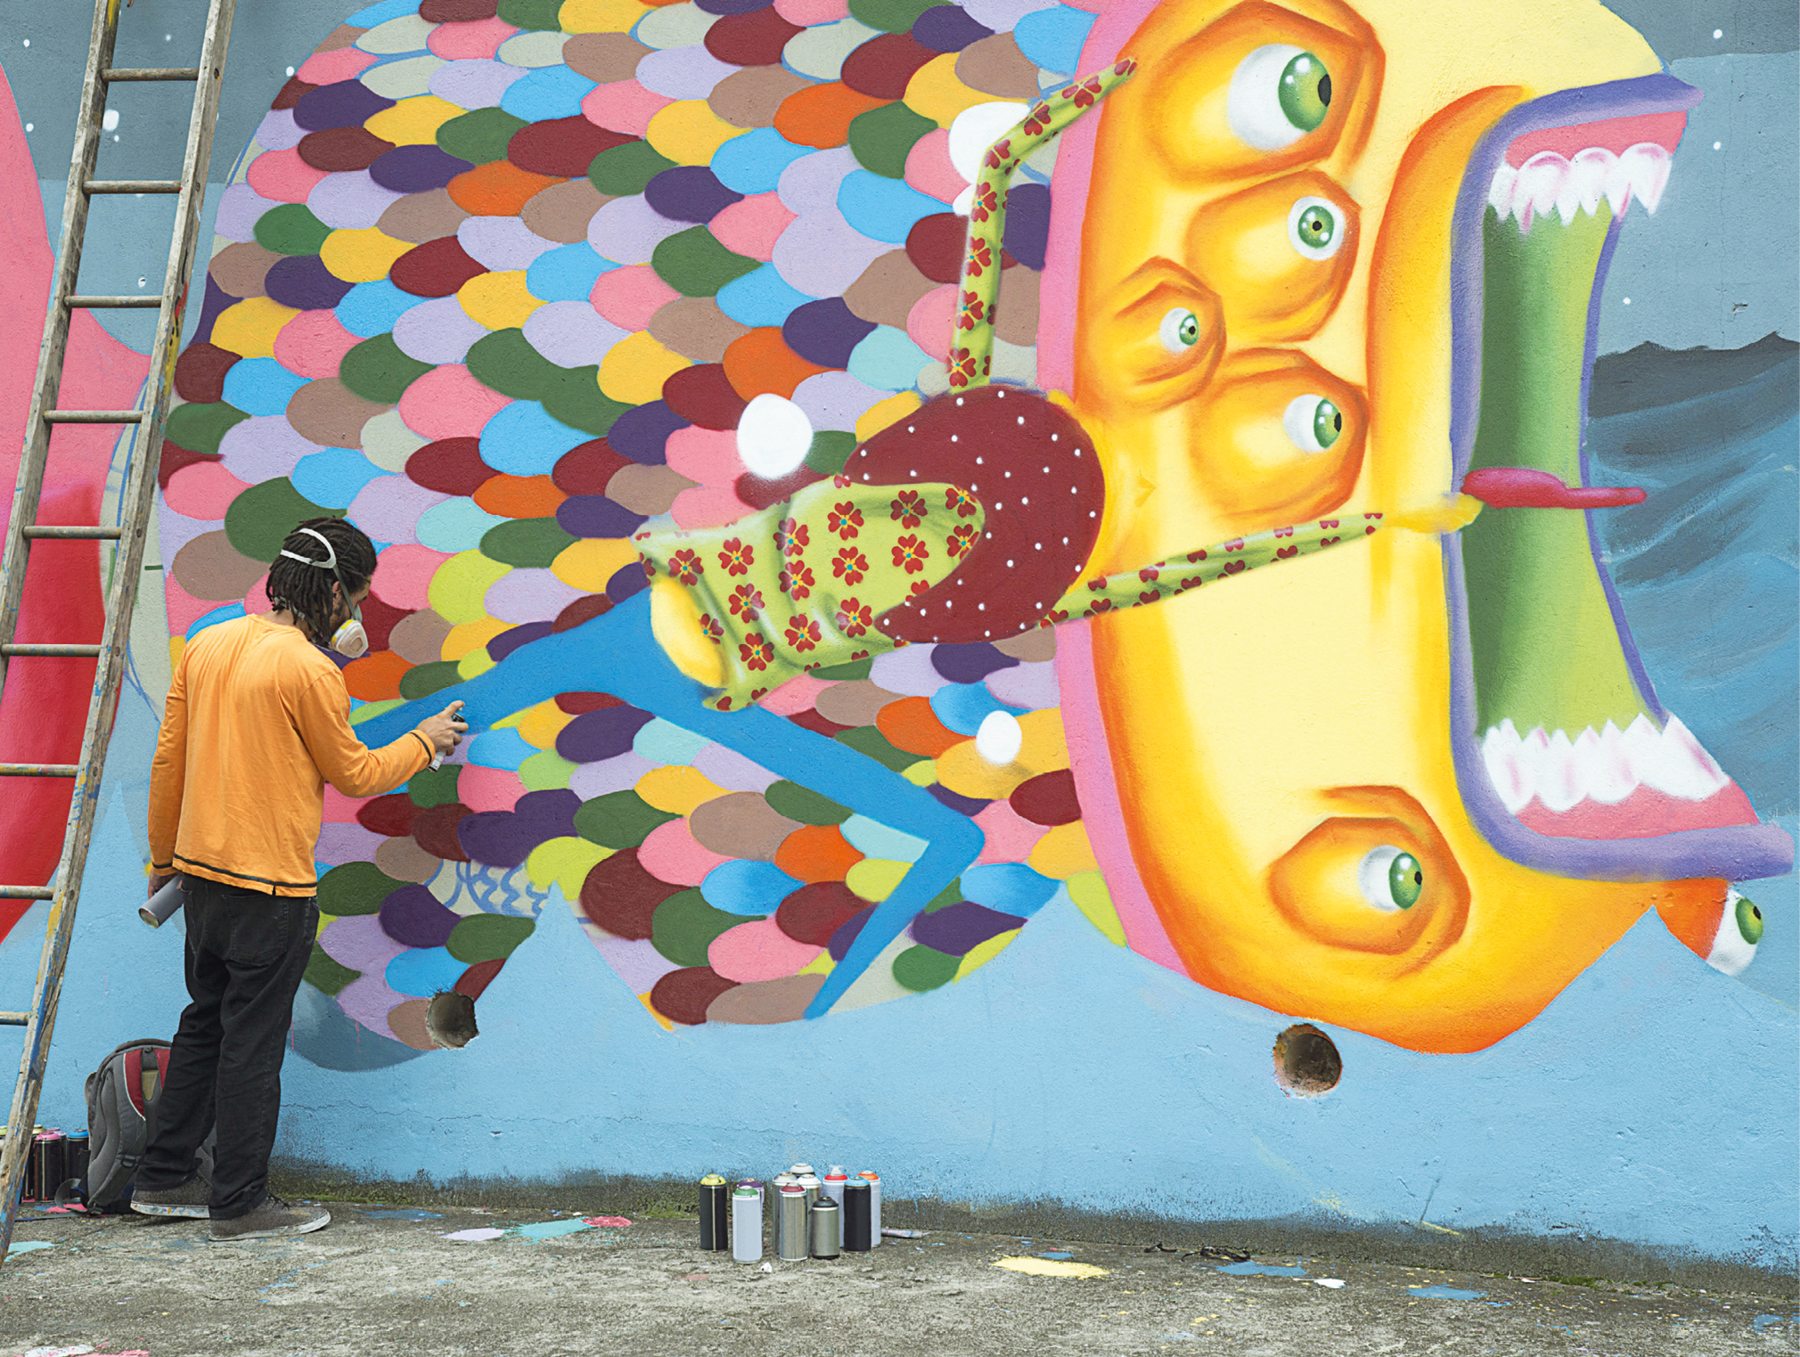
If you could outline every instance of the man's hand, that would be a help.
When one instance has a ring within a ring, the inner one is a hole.
[[[163,875],[152,873],[149,877],[148,883],[147,898],[153,898],[159,890],[174,878],[174,873]]]
[[[447,755],[455,750],[468,727],[459,714],[464,703],[460,700],[451,702],[441,713],[426,720],[420,725],[419,730],[432,743],[438,754]]]

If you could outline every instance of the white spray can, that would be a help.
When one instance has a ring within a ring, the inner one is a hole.
[[[735,1262],[757,1262],[763,1257],[762,1202],[756,1188],[741,1185],[732,1195],[732,1254]]]
[[[844,1193],[848,1177],[842,1165],[832,1165],[822,1180],[822,1195],[836,1202],[839,1209],[837,1214],[840,1249],[843,1243]]]

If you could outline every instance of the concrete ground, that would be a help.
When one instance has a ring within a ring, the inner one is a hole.
[[[334,1224],[304,1239],[209,1245],[204,1222],[124,1216],[93,1220],[27,1211],[0,1275],[0,1357],[130,1353],[154,1357],[417,1357],[538,1357],[553,1354],[792,1354],[796,1357],[1200,1353],[1205,1351],[1315,1357],[1418,1353],[1683,1357],[1800,1352],[1800,1317],[1792,1300],[1600,1281],[1456,1273],[1315,1258],[1210,1256],[1147,1245],[937,1231],[830,1262],[735,1264],[729,1254],[701,1252],[693,1217],[585,1225],[580,1214],[442,1206],[437,1212],[330,1202]],[[1031,1276],[994,1265],[1001,1259],[1033,1259],[1031,1266],[1089,1264],[1098,1276]],[[482,1240],[444,1238],[467,1230],[502,1233]]]

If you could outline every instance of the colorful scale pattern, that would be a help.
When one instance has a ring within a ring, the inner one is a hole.
[[[785,0],[646,4],[633,0],[383,0],[349,16],[284,85],[221,200],[198,334],[180,360],[160,479],[171,649],[205,626],[267,607],[262,582],[282,536],[301,516],[341,512],[376,539],[380,560],[365,617],[372,653],[344,667],[358,720],[480,673],[521,644],[596,616],[644,585],[628,533],[723,525],[842,468],[854,447],[942,391],[972,168],[952,160],[952,131],[966,111],[983,128],[1072,74],[1092,14],[1039,0]],[[329,793],[320,842],[322,930],[307,977],[371,1032],[426,1050],[425,999],[445,987],[480,996],[558,884],[604,957],[663,1022],[774,1022],[797,1017],[869,905],[892,889],[918,845],[603,693],[567,693],[475,732],[454,763],[387,796],[356,802]],[[770,697],[771,709],[881,759],[982,825],[988,848],[857,989],[865,1001],[936,987],[983,964],[1047,901],[1063,893],[1122,942],[1078,819],[1045,633],[996,646],[917,646],[879,660],[874,673],[798,679]],[[1020,168],[1006,228],[995,375],[1029,381],[1049,215],[1048,156]],[[781,482],[757,481],[737,457],[734,427],[747,402],[767,392],[793,400],[815,430],[804,467]],[[1020,764],[998,771],[976,758],[971,736],[989,710],[1016,711],[1027,738]]]

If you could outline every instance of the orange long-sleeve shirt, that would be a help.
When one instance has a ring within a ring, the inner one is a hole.
[[[251,616],[212,626],[193,638],[175,666],[150,777],[149,838],[154,871],[176,871],[285,896],[309,896],[317,890],[314,851],[321,824],[325,781],[348,797],[388,792],[424,768],[435,750],[417,729],[375,752],[357,739],[349,723],[350,697],[339,669],[296,629]]]

